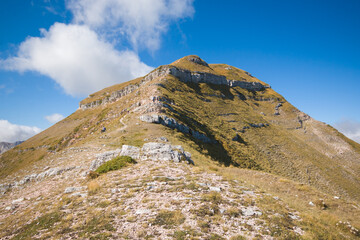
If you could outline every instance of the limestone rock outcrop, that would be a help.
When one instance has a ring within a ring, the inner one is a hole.
[[[177,122],[175,119],[162,115],[152,114],[154,115],[141,115],[140,118],[141,121],[151,123],[161,124],[172,129],[176,129],[181,132],[185,134],[189,134],[193,136],[195,138],[205,143],[217,143],[216,140],[211,139],[205,135],[198,132],[194,130],[183,124]]]
[[[92,161],[91,165],[89,170],[93,171],[97,169],[100,165],[118,156],[129,156],[137,160],[144,160],[165,161],[169,161],[178,162],[185,161],[190,164],[194,164],[194,163],[189,152],[184,151],[183,147],[179,145],[174,145],[162,143],[154,142],[150,142],[144,144],[142,148],[137,147],[128,145],[123,145],[121,149],[117,149],[113,151],[105,152],[97,155],[95,160]]]
[[[164,77],[168,75],[171,75],[177,78],[181,81],[186,83],[190,82],[195,83],[205,83],[219,85],[226,85],[230,87],[240,87],[252,91],[260,91],[270,87],[269,85],[264,85],[259,82],[252,82],[228,79],[224,76],[205,72],[201,72],[197,71],[194,72],[176,67],[171,65],[166,65],[158,68],[153,71],[145,76],[142,81],[138,84],[129,85],[120,90],[110,93],[110,95],[102,99],[98,99],[89,103],[84,104],[80,104],[80,109],[85,110],[89,108],[93,108],[103,104],[116,101],[116,100],[133,92],[138,89],[142,85],[160,77]],[[205,62],[199,58],[192,58],[188,60],[201,65],[208,66],[206,62]]]

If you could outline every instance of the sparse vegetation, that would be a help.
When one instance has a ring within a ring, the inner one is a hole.
[[[166,226],[164,227],[169,228],[182,224],[185,220],[185,216],[178,210],[174,211],[166,210],[160,210],[153,222],[153,224],[157,225]]]
[[[25,239],[32,239],[39,231],[53,227],[57,222],[61,221],[62,215],[59,211],[53,211],[55,212],[48,213],[31,222],[31,223],[24,226],[18,230],[17,230],[15,234],[16,234],[12,239],[16,240]]]

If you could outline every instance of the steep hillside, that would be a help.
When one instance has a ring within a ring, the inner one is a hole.
[[[168,65],[160,66],[144,77],[104,89],[91,95],[80,103],[79,109],[70,116],[11,150],[0,156],[1,194],[1,220],[2,237],[19,239],[30,236],[46,237],[63,234],[67,238],[89,238],[101,233],[103,238],[143,238],[147,235],[162,239],[189,236],[200,239],[223,236],[227,238],[238,236],[265,238],[303,238],[307,239],[354,238],[359,234],[351,225],[359,226],[360,176],[360,145],[348,139],[332,127],[315,120],[294,107],[268,85],[247,72],[225,64],[208,64],[197,56],[187,56]],[[95,180],[88,180],[90,172],[118,155],[131,156],[137,161],[136,165],[102,175]],[[55,219],[51,226],[37,222],[50,218]],[[50,201],[56,204],[46,209],[47,216],[39,206],[46,206]],[[33,231],[32,224],[43,226]]]

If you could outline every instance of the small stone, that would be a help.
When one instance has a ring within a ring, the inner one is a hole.
[[[298,216],[293,214],[294,213],[289,213],[289,217],[294,220],[299,220],[299,217]]]
[[[168,139],[165,137],[163,136],[159,138],[161,141],[168,142]]]
[[[71,193],[82,190],[82,187],[69,187],[65,189],[64,193]]]
[[[155,188],[155,186],[151,186],[153,185],[149,186],[148,185],[147,190],[151,190]]]
[[[221,192],[221,188],[219,187],[214,187],[210,186],[209,189],[210,191]]]
[[[13,205],[18,204],[26,199],[22,198],[24,197],[17,199],[12,201],[12,203]]]
[[[136,210],[135,214],[139,215],[142,214],[150,214],[151,212],[151,210],[147,209],[139,209],[137,210]]]
[[[242,210],[242,214],[245,216],[255,216],[253,215],[261,216],[262,214],[262,212],[254,210],[254,209],[250,207]]]
[[[244,194],[249,195],[254,195],[256,194],[252,191],[243,191]]]
[[[314,206],[315,205],[311,200],[309,203],[310,206]]]

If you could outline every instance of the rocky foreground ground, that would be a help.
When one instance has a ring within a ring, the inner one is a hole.
[[[278,197],[263,193],[244,183],[235,180],[226,180],[216,174],[216,169],[210,173],[185,161],[175,162],[171,160],[138,159],[137,163],[119,170],[106,173],[95,179],[91,179],[87,176],[91,163],[100,158],[109,149],[85,147],[86,148],[72,148],[60,153],[54,154],[47,163],[62,163],[64,166],[38,166],[45,170],[33,176],[38,176],[15,186],[2,196],[0,203],[1,239],[153,239],[271,239],[283,236],[298,238],[303,232],[297,223],[301,221],[297,213],[287,207]],[[278,212],[268,211],[265,206],[270,203],[277,206]],[[55,168],[66,170],[47,175],[42,173]]]

